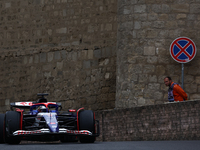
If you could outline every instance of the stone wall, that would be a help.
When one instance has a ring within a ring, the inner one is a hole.
[[[200,41],[199,37],[200,33],[199,29],[200,25],[200,0],[126,0],[128,1],[118,0],[118,24],[119,24],[117,41],[118,45],[117,50],[117,70],[116,101],[116,108],[127,108],[136,106],[157,104],[161,104],[167,100],[167,89],[164,84],[164,76],[171,76],[174,82],[181,84],[181,65],[173,60],[169,51],[170,45],[176,38],[184,36],[193,40],[198,48],[200,45]],[[190,62],[185,64],[184,81],[184,88],[188,95],[189,99],[196,99],[200,98],[200,68],[199,70],[200,62],[200,53],[197,49],[196,57]]]
[[[100,127],[101,135],[96,139],[99,141],[133,141],[150,140],[200,140],[200,121],[199,117],[200,111],[200,100],[195,101],[188,101],[184,102],[163,104],[144,106],[132,108],[122,109],[118,109],[106,111],[100,111],[96,112],[96,117],[100,122]]]
[[[171,76],[174,82],[181,84],[181,65],[174,61],[169,54],[169,48],[172,41],[177,37],[184,36],[191,38],[196,44],[198,50],[199,45],[200,0],[163,0],[96,0],[2,0],[0,3],[0,65],[1,73],[0,98],[0,110],[5,111],[8,107],[9,102],[29,100],[31,101],[36,99],[36,93],[41,92],[46,92],[50,93],[49,99],[62,102],[65,107],[75,107],[84,106],[87,108],[96,110],[118,108],[126,108],[145,105],[161,104],[167,100],[167,89],[163,83],[164,76]],[[200,91],[199,50],[196,56],[191,62],[185,64],[185,76],[184,87],[190,99],[200,99]]]
[[[82,107],[95,110],[115,108],[116,65],[117,7],[117,2],[113,0],[100,0],[96,1],[86,0],[2,0],[0,3],[0,17],[1,21],[0,28],[0,72],[1,76],[0,83],[0,112],[4,112],[9,109],[9,103],[16,101],[32,101],[37,99],[36,94],[44,92],[50,93],[48,100],[62,102],[64,109]]]

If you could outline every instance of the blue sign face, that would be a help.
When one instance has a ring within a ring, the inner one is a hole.
[[[175,39],[172,43],[170,47],[170,53],[173,59],[178,62],[181,63],[186,63],[190,61],[195,57],[196,53],[196,47],[194,43],[191,39],[185,37],[182,37]]]

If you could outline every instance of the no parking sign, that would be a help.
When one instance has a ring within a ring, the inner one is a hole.
[[[182,63],[182,88],[184,87],[183,82],[184,84],[184,63],[188,63],[189,62],[195,57],[197,49],[196,50],[196,46],[195,44],[190,38],[184,37],[180,37],[176,39],[171,43],[170,48],[170,53],[173,59],[178,62],[181,63]]]
[[[189,62],[195,57],[196,53],[196,46],[194,42],[190,39],[186,37],[180,37],[176,39],[171,43],[170,49],[170,53],[173,59],[178,62],[181,63],[185,63]]]

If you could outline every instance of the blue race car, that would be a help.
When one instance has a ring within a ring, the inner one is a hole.
[[[16,102],[10,104],[12,111],[7,111],[6,114],[0,114],[0,143],[19,144],[21,140],[44,141],[56,141],[60,140],[62,142],[74,142],[79,140],[82,143],[93,143],[96,139],[96,137],[100,135],[99,128],[99,121],[95,119],[95,113],[90,110],[84,110],[84,107],[77,110],[70,109],[66,112],[61,112],[62,106],[61,108],[61,103],[51,102],[47,102],[47,99],[43,96],[47,96],[48,94],[39,93],[38,96],[40,97],[37,102]],[[25,111],[26,108],[29,111]]]

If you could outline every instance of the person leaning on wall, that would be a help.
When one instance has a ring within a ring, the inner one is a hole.
[[[174,102],[174,101],[178,102],[179,101],[183,101],[187,100],[187,95],[185,91],[176,83],[173,82],[171,78],[172,77],[167,76],[169,77],[165,77],[164,80],[164,82],[166,86],[169,86],[168,93],[168,98],[169,102]]]

